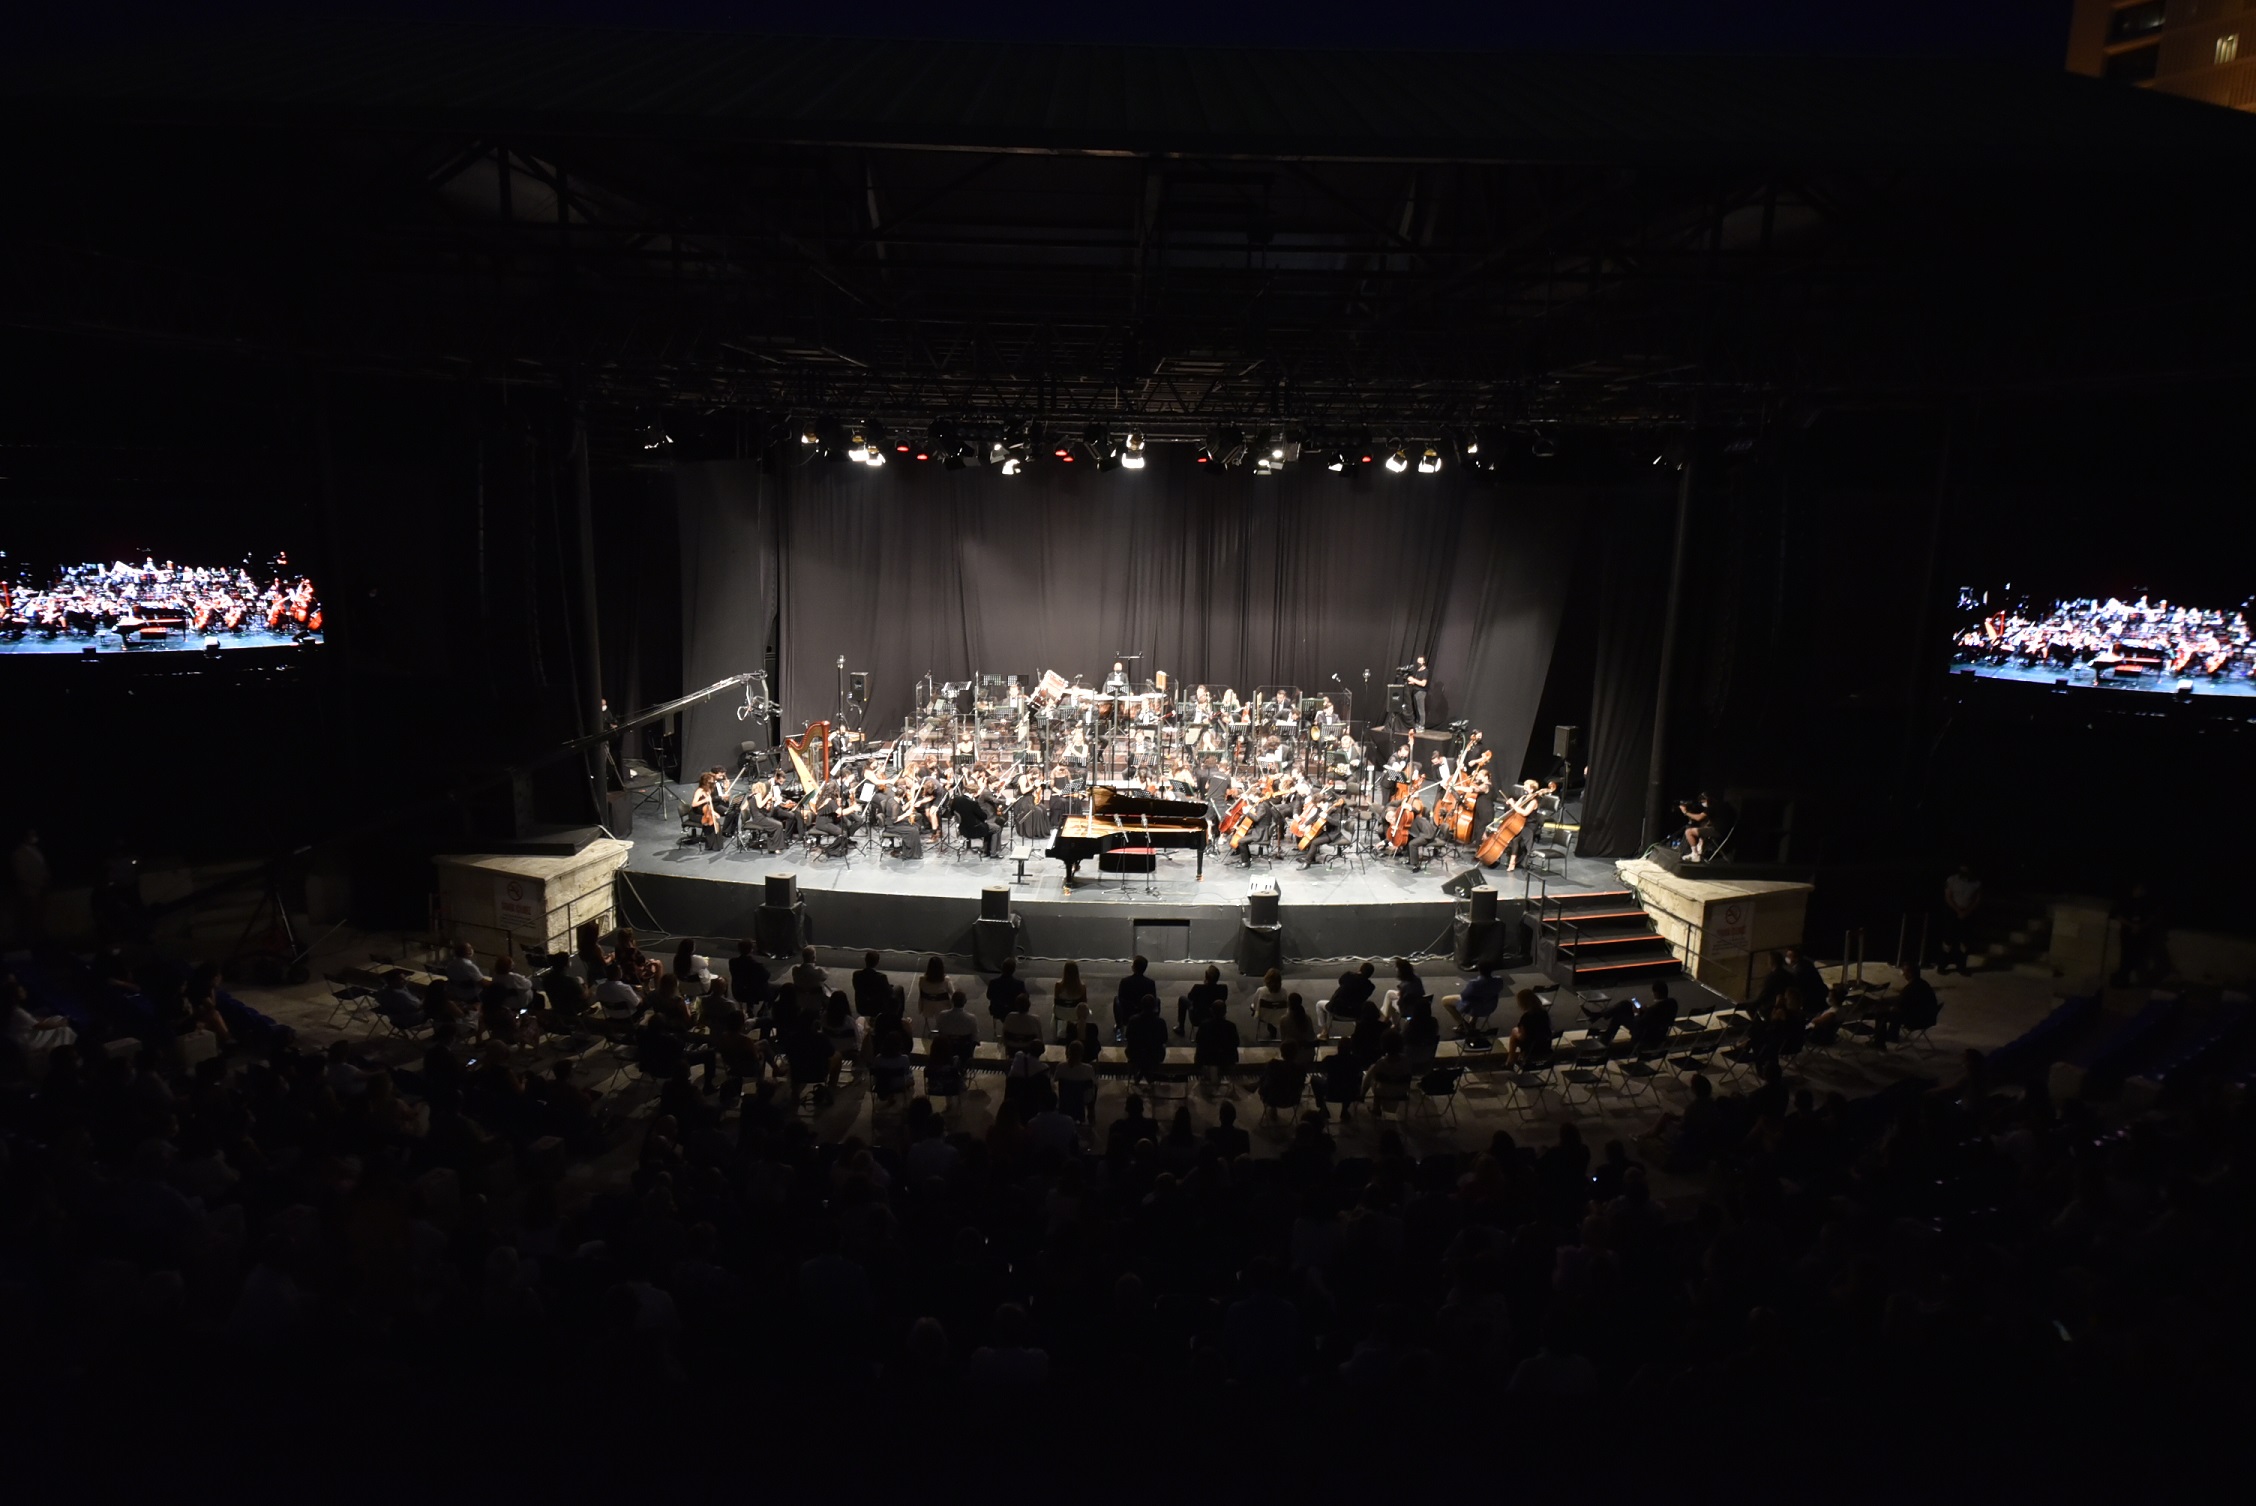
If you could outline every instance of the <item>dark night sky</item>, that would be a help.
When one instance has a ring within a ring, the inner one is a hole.
[[[552,22],[838,34],[1396,48],[1464,47],[1653,52],[1954,55],[2005,59],[2041,67],[2061,66],[2072,0],[1628,0],[1146,0],[1116,7],[1046,0],[917,0],[858,0],[853,5],[821,6],[742,0],[366,0],[344,5],[266,0],[75,0],[65,5],[20,8],[10,24],[16,52],[112,45],[178,29],[277,16],[347,15]]]

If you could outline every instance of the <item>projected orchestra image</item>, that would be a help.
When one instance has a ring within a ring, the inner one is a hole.
[[[843,856],[867,845],[896,858],[958,845],[972,856],[996,857],[1017,837],[1045,843],[1071,885],[1091,858],[1102,872],[1151,873],[1162,848],[1193,852],[1202,877],[1210,851],[1217,862],[1290,861],[1304,866],[1381,858],[1419,870],[1441,860],[1516,869],[1557,794],[1533,780],[1500,786],[1482,733],[1465,722],[1427,729],[1415,717],[1431,678],[1423,659],[1401,669],[1394,717],[1358,722],[1344,684],[1311,695],[1294,686],[1222,687],[1132,679],[1121,662],[1093,688],[1061,675],[977,675],[965,683],[919,682],[915,712],[891,739],[852,729],[856,705],[787,738],[778,754],[748,754],[739,770],[705,769],[682,806],[683,842],[775,852],[795,842],[816,856]]]
[[[2212,610],[2143,596],[2129,603],[2115,598],[2058,600],[2041,609],[2027,603],[1996,607],[1985,593],[1962,590],[1960,606],[1971,618],[1954,639],[1954,666],[1982,677],[2184,694],[2256,695],[2256,642],[2252,642],[2245,609]]]
[[[312,581],[279,554],[259,568],[192,565],[153,561],[63,565],[44,572],[15,572],[0,584],[0,653],[183,650],[300,644],[321,641],[324,612]]]

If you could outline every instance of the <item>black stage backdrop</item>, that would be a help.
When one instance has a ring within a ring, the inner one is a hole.
[[[1588,857],[1636,857],[1656,835],[1642,832],[1644,800],[1649,778],[1660,650],[1673,531],[1672,498],[1653,489],[1635,497],[1621,497],[1603,533],[1598,630],[1588,743],[1589,772],[1577,852]]]
[[[780,679],[787,729],[836,712],[839,656],[873,678],[867,725],[875,736],[897,733],[922,676],[961,681],[977,670],[1030,676],[1049,667],[1096,682],[1117,657],[1138,652],[1137,678],[1165,669],[1176,683],[1331,690],[1334,673],[1353,691],[1358,719],[1383,718],[1383,690],[1392,669],[1422,651],[1433,658],[1437,689],[1430,720],[1470,719],[1511,761],[1525,743],[1544,684],[1567,580],[1575,510],[1597,499],[1588,487],[1495,488],[1463,476],[1332,475],[1308,466],[1275,478],[1208,472],[1166,451],[1145,471],[1098,474],[1045,463],[1041,475],[1005,478],[994,470],[814,463],[769,476],[744,463],[680,467],[685,579],[685,686],[758,663],[759,570],[772,560],[781,610]],[[721,760],[715,752],[709,715],[689,748],[690,767]]]
[[[676,467],[675,476],[681,560],[682,688],[685,693],[761,666],[776,607],[773,498],[756,462],[725,461]],[[761,738],[763,724],[734,715],[745,702],[741,693],[729,693],[698,704],[683,713],[683,773],[714,767],[736,768],[740,742]]]

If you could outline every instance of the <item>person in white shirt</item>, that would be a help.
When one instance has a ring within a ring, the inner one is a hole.
[[[450,996],[461,1002],[470,1003],[478,999],[489,979],[475,961],[473,948],[469,942],[456,943],[452,956],[443,965],[442,972],[447,982]]]
[[[5,1032],[8,1041],[27,1057],[46,1053],[58,1046],[72,1044],[76,1034],[62,1016],[36,1017],[25,1006],[25,996],[20,986],[9,978],[6,986],[13,996],[6,1007]]]
[[[607,966],[605,979],[596,986],[593,996],[598,1009],[606,1020],[618,1022],[631,1022],[642,1003],[640,993],[625,980],[620,966],[614,962]]]
[[[957,990],[952,995],[950,1007],[938,1017],[934,1029],[935,1043],[945,1038],[950,1049],[968,1060],[979,1038],[979,1023],[967,1006],[967,999],[963,991]]]

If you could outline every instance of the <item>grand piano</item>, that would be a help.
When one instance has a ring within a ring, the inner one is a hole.
[[[1065,862],[1067,889],[1073,886],[1078,865],[1094,855],[1104,871],[1151,872],[1157,848],[1196,849],[1199,877],[1203,880],[1203,857],[1208,835],[1210,810],[1204,801],[1158,798],[1138,791],[1097,784],[1091,794],[1091,814],[1066,816],[1055,836],[1049,854]]]

